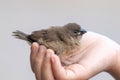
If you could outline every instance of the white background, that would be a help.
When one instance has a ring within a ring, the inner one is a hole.
[[[20,30],[24,32],[29,33],[35,30],[46,28],[53,25],[62,25],[66,24],[70,22],[75,22],[79,24],[84,28],[107,36],[119,43],[120,43],[120,16],[120,0],[0,0],[0,80],[35,80],[34,75],[31,70],[30,66],[29,57],[30,51],[30,47],[26,42],[19,40],[16,39],[11,36],[13,31],[18,30]],[[105,73],[101,73],[90,80],[114,80],[109,74]]]

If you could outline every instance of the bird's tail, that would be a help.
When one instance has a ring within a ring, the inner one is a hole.
[[[19,39],[25,40],[29,40],[27,38],[28,35],[18,30],[17,29],[14,33],[13,31],[13,36],[14,36]]]
[[[35,42],[37,41],[33,39],[31,35],[25,34],[25,33],[18,30],[15,30],[17,31],[13,32],[13,36],[14,36],[19,39],[27,41],[30,45],[34,42]]]

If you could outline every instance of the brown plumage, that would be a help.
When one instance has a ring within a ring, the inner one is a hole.
[[[34,31],[29,35],[24,33],[20,31],[13,32],[15,37],[26,41],[28,41],[30,43],[37,42],[41,45],[45,45],[46,47],[54,50],[57,55],[64,53],[70,53],[68,52],[74,49],[80,44],[80,40],[83,34],[87,32],[86,31],[82,29],[81,29],[80,25],[79,25],[75,23],[69,23],[63,26],[59,26],[49,27],[51,28],[35,31]]]

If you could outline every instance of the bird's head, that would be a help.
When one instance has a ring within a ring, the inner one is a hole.
[[[69,23],[65,25],[67,32],[68,34],[69,32],[69,35],[75,38],[78,37],[80,37],[87,32],[87,31],[81,28],[81,26],[75,23]]]

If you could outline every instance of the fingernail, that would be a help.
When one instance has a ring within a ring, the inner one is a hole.
[[[34,42],[31,46],[31,48],[29,48],[33,51],[36,51],[36,48],[38,48],[38,44]]]
[[[55,53],[54,52],[52,49],[48,49],[47,52],[51,54],[51,55]]]
[[[38,48],[39,44],[38,46],[38,43],[34,42],[31,46],[32,51],[33,50],[37,48]]]
[[[51,58],[49,57],[55,53],[50,49],[49,48],[46,52],[46,58]]]
[[[47,49],[45,46],[41,45],[40,44],[39,51],[40,54],[44,54],[47,55],[45,54]]]
[[[34,43],[32,44],[34,47],[38,47],[40,45],[36,42],[32,42]]]
[[[50,53],[46,53],[46,58],[50,58]]]
[[[47,49],[45,46],[41,45],[40,44],[40,49],[45,50]]]

